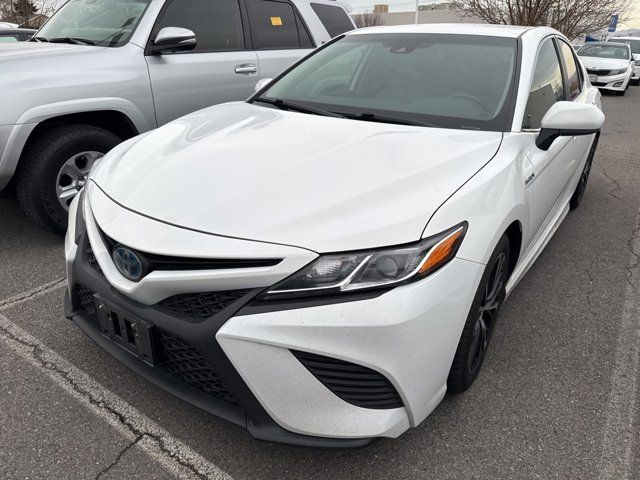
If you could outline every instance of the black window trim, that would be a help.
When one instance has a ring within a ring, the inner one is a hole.
[[[555,34],[550,34],[541,39],[538,45],[532,71],[531,77],[527,89],[526,99],[524,103],[525,108],[521,119],[520,120],[520,131],[526,133],[535,133],[540,132],[541,128],[524,128],[524,118],[526,114],[526,107],[528,103],[535,72],[541,48],[547,40],[551,40],[555,50],[557,59],[560,66],[563,81],[564,99],[567,97],[565,76],[562,61],[559,55],[558,47],[555,41]]]
[[[584,86],[582,82],[582,76],[580,71],[580,65],[577,61],[575,57],[574,49],[565,41],[561,38],[557,36],[554,37],[556,47],[556,51],[559,57],[563,78],[565,89],[565,101],[574,101],[583,94],[584,90]],[[569,90],[569,79],[567,66],[565,63],[564,55],[562,53],[560,42],[564,43],[568,47],[570,48],[570,52],[573,57],[575,62],[579,80],[580,86],[580,90],[578,94],[573,98],[569,98],[570,93]]]
[[[251,38],[249,32],[249,27],[248,14],[246,8],[245,0],[235,0],[239,6],[241,23],[243,34],[243,38],[244,48],[226,49],[174,52],[168,51],[161,54],[162,56],[167,55],[193,55],[211,53],[248,52],[253,50]],[[166,0],[157,15],[147,40],[144,52],[144,56],[155,56],[159,54],[152,52],[152,44],[153,40],[159,31],[158,26],[160,20],[163,16],[166,10],[173,2],[178,0]],[[197,33],[196,40],[197,42]]]
[[[260,1],[269,1],[289,4],[292,8],[294,12],[294,17],[296,24],[296,28],[298,31],[298,37],[300,42],[300,27],[302,27],[306,32],[311,41],[311,47],[297,46],[299,47],[280,47],[256,48],[253,41],[253,36],[248,11],[249,8],[247,4],[252,1],[257,1],[255,0],[240,0],[244,5],[245,10],[247,13],[247,28],[251,49],[257,52],[266,51],[295,50],[312,50],[316,48],[318,44],[311,31],[308,27],[304,18],[300,13],[295,4],[288,0],[257,0]],[[301,25],[297,25],[299,21]]]

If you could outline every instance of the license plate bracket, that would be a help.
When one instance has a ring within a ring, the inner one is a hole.
[[[95,294],[94,299],[101,332],[110,339],[124,348],[144,362],[152,366],[154,365],[154,359],[151,335],[152,324],[133,315],[125,310],[106,301],[100,294]]]

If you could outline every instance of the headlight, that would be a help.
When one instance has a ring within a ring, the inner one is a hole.
[[[634,62],[635,66],[640,66],[640,60],[637,60]]]
[[[622,74],[626,72],[627,72],[627,68],[621,68],[623,69],[612,70],[610,73],[610,75],[617,75]]]
[[[273,287],[261,297],[265,300],[287,297],[310,296],[344,293],[368,289],[389,287],[426,277],[445,265],[454,257],[461,244],[467,229],[467,223],[464,222],[446,231],[417,243],[408,245],[347,253],[322,255],[310,264]]]

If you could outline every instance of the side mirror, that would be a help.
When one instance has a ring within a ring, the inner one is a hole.
[[[188,29],[176,27],[163,27],[158,33],[153,41],[151,48],[152,53],[158,54],[167,51],[176,52],[193,50],[192,49],[197,45],[195,33]]]
[[[597,133],[601,128],[604,122],[605,117],[601,110],[595,105],[565,101],[561,101],[555,103],[547,112],[542,119],[541,124],[541,130],[536,140],[536,145],[542,150],[548,150],[555,139],[561,136],[569,136],[586,135]]]
[[[253,91],[257,92],[261,90],[269,84],[273,79],[274,78],[261,78],[256,84]]]

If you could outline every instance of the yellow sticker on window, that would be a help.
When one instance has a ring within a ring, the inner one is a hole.
[[[281,26],[283,25],[281,17],[278,16],[274,17],[270,17],[270,18],[272,26]]]

